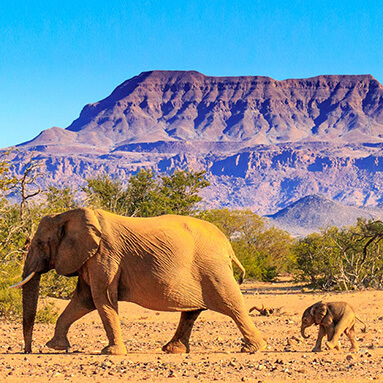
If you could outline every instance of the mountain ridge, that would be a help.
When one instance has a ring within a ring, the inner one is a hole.
[[[44,174],[43,187],[59,182],[75,188],[84,185],[85,179],[103,173],[107,173],[124,181],[141,168],[149,168],[156,172],[170,173],[177,169],[205,170],[211,186],[201,191],[206,208],[249,208],[261,215],[274,213],[305,196],[318,193],[329,199],[349,205],[377,208],[383,203],[383,144],[383,87],[372,75],[324,75],[303,79],[275,80],[269,77],[257,76],[217,77],[204,75],[195,71],[148,71],[127,80],[115,88],[110,95],[98,102],[86,105],[76,120],[65,129],[55,127],[45,130],[32,140],[17,146],[18,151],[12,155],[15,173],[22,173],[22,166],[32,155],[41,161]]]
[[[144,72],[122,83],[107,97],[100,101],[86,105],[82,110],[79,117],[60,134],[73,142],[114,147],[133,142],[178,141],[228,141],[239,142],[249,145],[304,141],[331,141],[340,139],[345,142],[382,141],[383,119],[383,86],[370,75],[324,75],[303,79],[275,80],[269,77],[255,76],[219,77],[207,76],[195,71],[151,71]]]

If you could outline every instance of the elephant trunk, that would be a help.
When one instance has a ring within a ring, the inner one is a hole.
[[[22,286],[23,321],[24,348],[25,353],[31,353],[32,336],[36,313],[39,293],[39,288],[41,273],[36,273],[27,283]]]
[[[304,339],[308,339],[310,336],[305,334],[305,329],[307,328],[302,325],[301,328],[301,334]]]

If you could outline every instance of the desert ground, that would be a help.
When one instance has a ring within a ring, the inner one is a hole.
[[[191,352],[187,354],[164,354],[160,348],[172,337],[178,323],[179,313],[156,312],[128,303],[121,303],[119,308],[124,342],[128,351],[127,356],[107,356],[98,354],[108,341],[97,313],[93,312],[73,325],[69,334],[72,348],[69,353],[52,351],[44,345],[53,335],[54,325],[35,324],[33,354],[23,354],[22,349],[22,328],[20,323],[4,321],[0,322],[0,382],[26,382],[30,383],[63,382],[107,382],[111,381],[152,382],[174,381],[181,382],[211,382],[215,381],[240,382],[353,382],[383,381],[383,291],[369,290],[358,292],[334,293],[313,292],[301,285],[297,285],[285,280],[277,283],[257,283],[245,282],[241,287],[247,306],[263,305],[281,309],[277,315],[262,316],[256,311],[251,312],[251,318],[267,340],[268,344],[266,351],[249,354],[240,353],[241,335],[231,319],[220,314],[210,311],[203,312],[195,324],[191,339]],[[356,328],[360,352],[349,353],[349,340],[343,335],[341,339],[342,349],[337,351],[310,352],[314,345],[318,329],[315,325],[306,330],[310,337],[307,341],[301,338],[299,328],[303,309],[320,300],[333,301],[343,300],[351,304],[359,316],[368,325],[367,333],[361,333],[362,324],[357,323]],[[68,301],[54,300],[61,311]]]

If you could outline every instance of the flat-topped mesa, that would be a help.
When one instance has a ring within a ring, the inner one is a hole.
[[[300,79],[294,79],[276,80],[267,76],[208,76],[196,71],[172,71],[154,70],[140,73],[139,75],[127,80],[119,86],[116,89],[112,94],[116,91],[123,88],[127,85],[133,82],[143,82],[155,84],[184,83],[192,83],[198,86],[198,83],[209,84],[231,85],[240,83],[253,85],[258,84],[272,84],[277,87],[287,87],[296,86],[308,88],[341,86],[340,87],[358,86],[358,84],[375,83],[376,86],[382,86],[371,74],[357,75],[321,75],[313,77]]]
[[[383,171],[383,88],[371,75],[320,76],[311,78],[278,81],[268,77],[253,76],[233,77],[210,77],[194,71],[153,71],[142,73],[122,83],[105,99],[85,107],[77,120],[66,129],[52,128],[44,131],[32,141],[19,145],[18,150],[11,153],[13,163],[12,170],[15,174],[23,174],[23,164],[30,160],[32,150],[41,163],[41,187],[45,189],[52,185],[67,185],[76,189],[85,184],[85,180],[106,173],[125,182],[141,168],[151,169],[156,173],[170,174],[177,169],[205,170],[210,186],[203,191],[204,208],[247,208],[259,214],[270,214],[310,194],[316,194],[353,206],[377,207],[382,205]],[[310,223],[324,227],[328,224],[353,223],[346,219],[364,216],[359,210],[353,210],[349,207],[341,210],[316,198],[310,197],[271,218],[278,226],[294,226],[294,233],[303,234],[296,229],[302,221],[306,231]],[[325,217],[333,217],[335,222],[323,221],[314,213],[325,210]]]
[[[222,77],[207,76],[195,71],[151,71],[142,73],[122,83],[105,99],[85,106],[80,115],[66,130],[77,134],[75,142],[113,148],[127,144],[163,141],[237,142],[249,145],[304,141],[381,142],[383,134],[383,86],[370,75],[325,75],[304,79],[275,80],[269,77],[256,76]]]

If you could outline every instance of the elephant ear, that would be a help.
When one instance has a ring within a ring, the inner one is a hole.
[[[313,306],[312,311],[313,311],[312,314],[314,318],[314,320],[316,324],[320,324],[327,313],[328,308],[326,303],[320,302],[319,302]]]
[[[85,208],[68,211],[55,217],[58,222],[57,228],[59,241],[56,255],[54,261],[54,266],[58,274],[67,276],[75,274],[83,265],[86,261],[96,253],[99,247],[101,239],[101,228],[98,220],[93,211]]]

